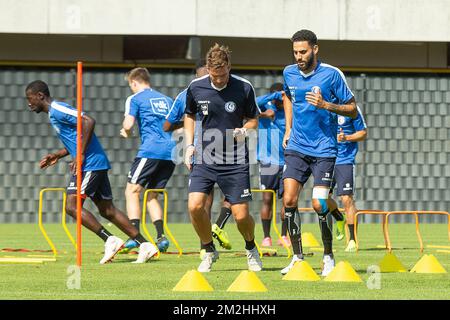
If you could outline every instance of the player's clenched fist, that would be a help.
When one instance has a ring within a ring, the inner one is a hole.
[[[193,144],[186,146],[185,157],[184,161],[187,168],[191,171],[192,169],[193,160],[195,151],[195,148]]]
[[[40,168],[42,169],[46,169],[46,168],[55,164],[56,164],[59,159],[58,156],[52,153],[50,154],[48,154],[42,158],[39,164]]]

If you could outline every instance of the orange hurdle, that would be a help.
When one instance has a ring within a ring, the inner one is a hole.
[[[444,211],[424,211],[412,210],[410,211],[392,211],[387,213],[385,221],[385,227],[387,239],[387,247],[390,253],[391,251],[392,253],[392,248],[388,230],[389,222],[389,216],[392,215],[396,215],[413,214],[415,217],[416,233],[419,241],[420,247],[420,252],[422,253],[424,248],[423,243],[422,237],[419,228],[419,220],[418,215],[421,214],[432,214],[447,215],[448,223],[448,237],[450,241],[450,215],[448,212]]]
[[[356,246],[356,251],[358,251],[359,247],[359,242],[357,234],[358,217],[361,215],[383,215],[382,223],[382,229],[386,248],[389,248],[389,242],[388,240],[389,238],[386,226],[386,224],[388,212],[379,210],[358,210],[354,218],[354,231]]]

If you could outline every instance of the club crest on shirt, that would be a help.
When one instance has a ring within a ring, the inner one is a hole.
[[[338,117],[338,124],[340,125],[344,125],[345,121],[345,117],[340,115]]]
[[[236,109],[236,104],[232,101],[230,101],[225,104],[225,110],[230,113],[234,112]]]

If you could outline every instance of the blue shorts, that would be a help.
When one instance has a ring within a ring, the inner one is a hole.
[[[136,157],[132,165],[131,169],[128,174],[128,183],[134,184],[138,184],[147,189],[163,189],[172,175],[175,168],[175,164],[170,160],[165,160],[145,158]]]
[[[83,199],[89,197],[94,200],[113,200],[110,182],[108,177],[107,170],[100,170],[98,171],[87,171],[83,172],[82,177],[81,191],[81,195]],[[67,188],[67,195],[77,194],[77,190],[76,175],[72,175],[70,179],[69,185]]]
[[[194,164],[189,179],[189,193],[198,192],[209,194],[213,188],[216,182],[224,195],[226,200],[231,204],[235,204],[247,202],[252,200],[250,181],[249,164],[237,165],[218,165]]]
[[[318,157],[309,156],[292,150],[285,150],[285,163],[283,175],[283,179],[290,178],[295,179],[303,185],[306,183],[311,174],[314,176],[314,186],[322,186],[331,187],[336,158]]]
[[[355,169],[354,171],[355,166],[352,164],[343,164],[341,165],[336,165],[335,167],[333,183],[333,190],[336,186],[338,196],[347,195],[354,195],[354,177]]]
[[[276,191],[278,198],[282,198],[283,193],[284,189],[284,186],[282,182],[283,166],[282,165],[270,164],[260,163],[259,169],[260,177],[260,189],[264,190],[268,189]]]

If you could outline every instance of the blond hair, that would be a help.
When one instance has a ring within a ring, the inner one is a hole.
[[[135,80],[138,82],[143,83],[150,84],[150,75],[149,71],[145,68],[138,67],[131,70],[126,74],[125,79],[125,80],[130,81]]]
[[[219,68],[226,66],[231,66],[231,52],[227,46],[221,45],[220,45],[216,43],[213,47],[211,47],[207,53],[206,58],[206,65],[208,69]]]

